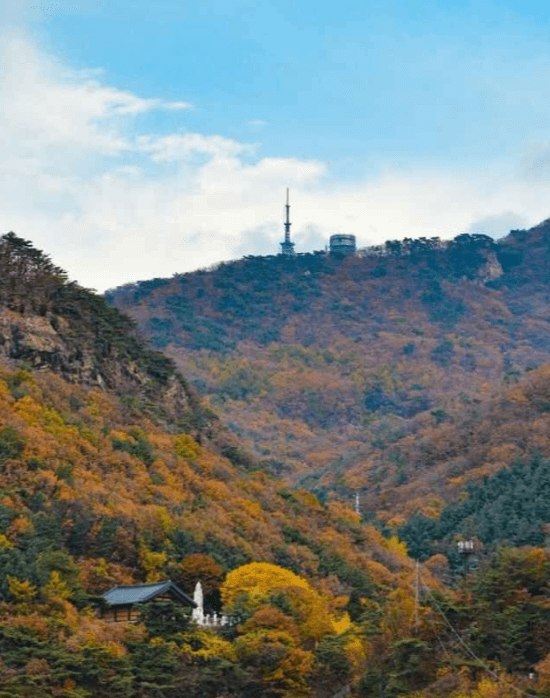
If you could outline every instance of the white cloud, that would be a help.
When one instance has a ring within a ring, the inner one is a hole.
[[[331,180],[328,165],[313,159],[262,157],[258,146],[222,136],[197,133],[153,134],[135,135],[135,116],[157,109],[189,109],[188,103],[144,98],[104,84],[98,71],[74,72],[40,51],[22,36],[11,35],[0,44],[0,101],[5,108],[0,115],[0,231],[13,230],[46,251],[80,283],[100,290],[130,281],[194,269],[248,253],[276,254],[282,235],[285,186],[291,189],[292,234],[298,251],[318,250],[331,233],[338,231],[356,234],[360,247],[394,238],[429,236],[449,237],[471,230],[494,234],[498,227],[524,227],[548,217],[548,184],[544,178],[528,178],[504,171],[500,164],[482,171],[425,170],[413,173],[390,170],[368,181],[339,184]]]
[[[57,153],[64,158],[68,149],[112,156],[132,149],[132,144],[124,129],[124,118],[159,109],[187,109],[191,106],[184,102],[170,102],[157,99],[144,99],[129,92],[101,84],[88,70],[80,72],[68,70],[59,64],[52,56],[44,55],[20,35],[4,33],[1,37],[0,58],[1,73],[0,82],[0,98],[3,107],[0,117],[2,133],[10,133],[16,140],[6,146],[36,152],[53,146],[62,149]]]
[[[0,152],[4,157],[7,152],[31,154],[45,159],[46,155],[61,162],[71,153],[71,163],[83,155],[84,151],[103,155],[114,155],[129,149],[129,141],[112,120],[125,114],[135,114],[151,107],[147,102],[128,93],[104,86],[88,78],[79,79],[77,74],[70,77],[48,56],[39,55],[34,47],[19,37],[4,37],[0,49],[3,69],[0,81],[0,100],[3,106],[0,116],[0,129],[3,134],[9,134],[9,140],[3,137]]]
[[[142,151],[151,154],[151,158],[157,162],[167,162],[181,160],[186,161],[191,155],[206,155],[218,158],[227,158],[234,157],[245,152],[250,152],[255,148],[218,135],[206,136],[197,133],[181,134],[174,134],[162,137],[140,136],[137,140],[137,147]]]
[[[528,227],[528,221],[526,217],[509,211],[502,212],[504,213],[483,217],[471,223],[469,227],[466,231],[468,233],[482,233],[498,239],[506,235],[512,230],[524,229]]]
[[[193,105],[187,102],[181,101],[174,101],[172,102],[161,102],[160,107],[165,110],[175,111],[184,110],[188,110],[193,108]]]

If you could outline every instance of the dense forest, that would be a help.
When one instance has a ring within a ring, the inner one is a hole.
[[[550,458],[550,447],[540,433],[535,444],[516,435],[509,415],[519,393],[532,381],[546,382],[543,373],[550,351],[550,221],[530,230],[514,231],[498,242],[484,235],[461,235],[450,241],[431,239],[388,241],[385,245],[360,251],[354,258],[336,259],[322,252],[295,257],[249,257],[209,269],[127,285],[106,293],[107,302],[133,315],[142,336],[170,355],[223,421],[269,470],[316,493],[322,499],[352,500],[359,491],[364,508],[389,521],[418,512],[432,516],[457,490],[449,481],[461,477],[480,478],[512,463],[518,457],[529,459],[536,450]],[[543,397],[535,405],[527,395],[521,427],[531,429],[532,416],[545,420]],[[464,449],[463,443],[470,431],[480,435],[485,424],[487,449]],[[493,443],[486,419],[502,426]],[[445,452],[445,442],[454,442]]]
[[[506,698],[520,694],[550,696],[550,556],[544,541],[550,466],[545,458],[550,369],[543,366],[463,404],[462,412],[443,417],[426,410],[433,434],[421,434],[414,445],[435,444],[425,468],[440,475],[442,491],[428,490],[437,480],[427,478],[417,514],[398,496],[377,516],[374,506],[356,513],[334,485],[304,487],[288,476],[292,464],[259,451],[254,440],[229,433],[206,402],[170,359],[146,346],[133,321],[91,292],[76,285],[42,253],[12,233],[0,238],[0,698],[71,698],[195,698],[374,698],[410,695],[419,698]],[[167,603],[143,605],[138,623],[112,623],[100,617],[101,595],[114,585],[150,582],[170,578],[189,594],[200,579],[209,609],[227,614],[232,623],[215,630],[193,625],[186,610]],[[292,361],[340,351],[327,335],[326,347],[238,340],[234,349],[199,349],[212,373],[236,384],[243,378],[231,352],[245,345],[276,353],[295,377],[301,374]],[[508,446],[485,467],[478,459],[486,446],[486,431],[498,426],[500,440],[516,423],[515,451]],[[275,426],[287,425],[299,450],[303,423],[289,409]],[[457,558],[456,543],[467,535],[476,541],[475,559]],[[409,481],[388,486],[379,478],[380,498],[411,486]],[[331,260],[318,258],[324,277],[341,273]],[[469,485],[467,474],[475,463],[483,473]],[[442,466],[448,457],[455,469],[450,482]],[[239,395],[218,404],[246,403]],[[319,457],[316,466],[330,467],[331,459]],[[345,430],[332,447],[336,452],[346,437]],[[317,273],[313,261],[305,282]],[[338,373],[330,375],[338,395]],[[408,478],[409,463],[398,466]],[[323,372],[313,361],[308,370]]]
[[[460,499],[447,505],[436,519],[415,513],[399,530],[399,537],[406,542],[410,554],[419,559],[426,559],[437,552],[446,552],[449,559],[456,563],[461,559],[453,543],[457,536],[477,539],[484,549],[494,549],[495,545],[505,541],[512,545],[543,545],[547,543],[548,525],[550,521],[550,462],[535,455],[528,463],[517,461],[512,466],[501,469],[493,477],[485,477],[481,483],[468,482]]]

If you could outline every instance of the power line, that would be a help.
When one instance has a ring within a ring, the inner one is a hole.
[[[483,669],[500,683],[504,684],[521,694],[533,698],[539,698],[535,695],[515,686],[509,682],[503,679],[494,671],[488,667],[485,663],[465,642],[459,633],[454,627],[445,614],[436,600],[429,586],[425,582],[423,585],[430,596],[434,604],[436,610],[456,637],[463,648],[467,651],[470,656],[474,658]],[[421,580],[419,563],[417,561],[417,582],[415,578],[415,584],[418,584]]]

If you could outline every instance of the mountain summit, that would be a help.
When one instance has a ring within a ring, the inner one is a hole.
[[[488,236],[463,234],[450,241],[428,239],[393,241],[340,260],[321,252],[292,257],[248,257],[210,269],[127,285],[106,293],[108,302],[133,316],[143,335],[173,358],[227,424],[263,463],[264,467],[310,487],[320,496],[352,497],[356,491],[385,518],[404,499],[411,500],[409,483],[417,477],[411,461],[417,462],[424,443],[447,430],[523,374],[550,361],[550,220],[529,230],[516,230],[497,242]],[[397,494],[387,494],[389,485]]]

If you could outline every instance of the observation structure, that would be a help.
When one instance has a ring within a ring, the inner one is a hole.
[[[473,567],[477,566],[478,560],[475,555],[477,546],[473,539],[468,539],[464,540],[457,541],[457,549],[460,556],[464,561],[464,572],[466,572]]]
[[[330,243],[330,255],[337,257],[341,257],[354,256],[356,253],[356,239],[354,235],[335,234],[330,237],[329,245]]]
[[[280,254],[287,257],[295,257],[294,243],[290,239],[290,227],[291,225],[289,217],[289,212],[290,208],[289,201],[289,190],[287,187],[286,194],[286,219],[284,225],[285,234],[284,241],[280,243],[281,247],[281,251]]]
[[[475,548],[473,540],[462,540],[457,542],[457,546],[458,552],[462,555],[466,557],[474,553]]]

